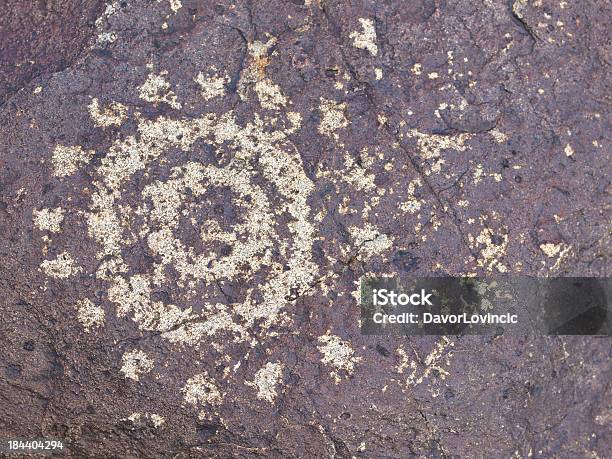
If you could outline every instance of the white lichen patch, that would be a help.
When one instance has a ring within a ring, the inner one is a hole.
[[[81,166],[89,161],[94,153],[93,149],[86,153],[81,146],[69,146],[57,145],[54,149],[52,156],[52,163],[54,167],[54,175],[58,177],[64,177],[74,174],[79,168]]]
[[[396,351],[399,357],[399,363],[395,367],[395,371],[402,375],[407,368],[411,368],[416,369],[416,362],[413,360],[411,360],[405,350],[400,346]]]
[[[182,2],[181,0],[167,0],[169,4],[171,11],[175,14],[183,7]],[[160,3],[166,0],[157,0],[157,3]]]
[[[75,275],[82,271],[82,267],[75,265],[74,259],[66,252],[61,252],[55,259],[43,261],[40,266],[45,274],[50,277],[60,279],[65,279]]]
[[[182,8],[183,5],[182,4],[181,0],[169,0],[171,10],[175,13],[179,11],[178,10]]]
[[[480,307],[483,312],[487,312],[488,311],[493,310],[493,305],[490,300],[489,300],[486,298],[482,298],[481,301]]]
[[[500,260],[505,256],[508,243],[508,235],[503,232],[495,234],[488,228],[483,228],[475,239],[470,233],[467,238],[472,248],[480,250],[480,257],[477,261],[477,266],[485,268],[490,271],[494,268],[503,273],[507,272],[507,268]]]
[[[156,75],[153,73],[149,74],[146,80],[139,88],[139,97],[143,100],[154,103],[165,103],[175,109],[180,109],[181,105],[177,100],[177,96],[171,89],[170,83],[165,80],[164,76],[167,76],[167,71],[163,71]]]
[[[540,250],[545,253],[548,258],[553,258],[559,256],[565,255],[569,247],[568,245],[561,242],[555,244],[551,242],[547,242],[546,244],[540,244]]]
[[[318,349],[323,355],[321,361],[323,364],[330,365],[333,369],[330,374],[337,384],[341,381],[340,371],[345,370],[349,375],[353,374],[356,364],[363,359],[356,356],[349,342],[342,340],[339,336],[328,334],[318,337]]]
[[[139,381],[140,375],[148,373],[153,369],[154,363],[143,350],[133,350],[125,353],[122,358],[122,366],[120,370],[123,373],[125,378],[129,378],[136,381]]]
[[[138,412],[134,412],[129,417],[125,418],[135,424],[138,424],[145,420],[149,420],[153,425],[156,429],[165,423],[165,418],[159,414],[146,412],[144,413]]]
[[[243,101],[248,99],[248,89],[254,84],[267,78],[266,75],[266,68],[270,62],[269,50],[277,41],[275,37],[268,35],[268,39],[266,43],[256,40],[248,44],[248,49],[249,59],[248,64],[242,73],[237,86],[237,91]],[[267,80],[272,84],[271,80]],[[260,88],[262,92],[264,91]]]
[[[160,427],[161,425],[165,423],[165,418],[162,416],[158,414],[154,413],[146,413],[149,417],[156,428]]]
[[[508,140],[508,136],[506,134],[495,128],[489,131],[489,133],[494,139],[497,143],[503,143],[507,141]]]
[[[277,395],[276,387],[281,378],[282,374],[283,365],[278,362],[273,363],[268,361],[255,375],[254,381],[250,382],[250,381],[244,382],[248,386],[254,387],[258,390],[257,398],[263,400],[273,403]]]
[[[106,21],[118,11],[119,7],[119,0],[114,0],[116,1],[109,2],[106,6],[105,10],[100,17],[96,18],[95,24],[98,29],[101,29],[105,21]]]
[[[64,218],[64,210],[60,207],[52,209],[44,208],[39,211],[35,210],[33,212],[33,222],[38,229],[42,231],[48,231],[54,233],[61,231],[61,224]]]
[[[377,37],[373,19],[359,18],[359,21],[362,27],[362,32],[355,31],[351,32],[349,36],[353,41],[353,45],[357,48],[367,50],[372,56],[376,56],[378,53],[378,48],[376,42]]]
[[[168,330],[180,322],[184,322],[191,318],[191,309],[188,308],[184,310],[172,304],[165,304],[159,301],[151,301],[151,282],[148,277],[138,274],[131,277],[128,282],[121,277],[116,278],[114,283],[108,291],[109,300],[117,304],[117,316],[122,317],[130,313],[134,315],[134,320],[140,323],[141,328],[145,330],[164,331]]]
[[[397,352],[400,357],[400,362],[396,368],[397,373],[404,373],[406,369],[410,369],[406,382],[406,386],[415,386],[423,383],[435,371],[438,379],[444,380],[450,373],[445,369],[443,365],[449,366],[453,354],[450,350],[455,344],[446,337],[442,337],[431,352],[421,361],[411,360],[402,348],[398,348]]]
[[[244,341],[248,335],[244,326],[235,322],[229,309],[226,305],[217,304],[206,313],[206,318],[191,315],[192,322],[188,321],[174,330],[163,333],[162,336],[172,343],[186,344],[191,346],[197,345],[204,336],[212,337],[224,331],[230,332],[235,335],[235,341]],[[197,318],[197,322],[192,320]]]
[[[101,244],[102,248],[97,254],[97,258],[101,259],[106,256],[120,253],[123,233],[120,220],[113,209],[114,199],[112,194],[108,193],[103,189],[94,193],[92,196],[91,210],[87,216],[88,232],[89,236]],[[115,260],[112,265],[117,266],[123,265],[121,260]]]
[[[207,372],[198,374],[188,379],[185,385],[182,389],[185,401],[195,406],[199,404],[218,405],[223,401],[223,396],[219,390],[214,380],[208,376]]]
[[[99,127],[120,126],[127,118],[127,107],[121,103],[113,102],[102,108],[100,106],[97,98],[93,98],[88,107],[90,115],[95,125]]]
[[[409,182],[406,192],[406,196],[404,201],[399,204],[399,208],[403,211],[413,214],[417,212],[421,209],[423,202],[422,200],[417,199],[414,195],[417,186],[419,187],[423,185],[420,179],[416,179]]]
[[[473,183],[476,185],[482,181],[482,178],[484,174],[484,169],[482,165],[483,164],[479,164],[474,168],[473,175]]]
[[[132,423],[136,423],[140,422],[141,418],[143,415],[143,414],[139,412],[135,412],[126,418],[126,419],[131,421]]]
[[[100,46],[101,45],[113,43],[118,39],[117,34],[114,32],[103,32],[99,34],[98,33],[97,42]]]
[[[442,151],[450,149],[462,152],[468,148],[466,142],[472,135],[465,133],[449,136],[445,136],[432,134],[422,133],[412,128],[406,135],[410,138],[415,138],[420,152],[420,156],[431,164],[425,171],[426,176],[432,173],[439,173],[445,161],[442,157]]]
[[[77,302],[76,306],[77,308],[77,318],[87,332],[89,332],[94,328],[100,327],[104,325],[105,317],[105,313],[103,308],[94,304],[91,300],[85,298]]]
[[[512,5],[512,10],[517,17],[521,19],[523,18],[528,4],[528,0],[515,0],[513,4]]]
[[[317,130],[322,134],[326,135],[335,139],[338,139],[339,137],[336,131],[347,127],[349,123],[345,115],[346,104],[332,100],[321,98],[319,109],[322,115],[320,123]]]
[[[238,93],[243,100],[248,99],[248,88],[253,88],[262,107],[269,110],[278,110],[287,105],[288,100],[279,86],[266,76],[266,68],[270,62],[269,49],[277,42],[275,37],[269,36],[268,42],[255,41],[248,44],[249,63],[242,73],[237,89]]]
[[[339,173],[342,179],[360,191],[371,191],[376,188],[375,181],[375,175],[367,170],[373,165],[373,159],[367,155],[367,149],[364,149],[360,155],[360,164],[348,153],[345,154],[345,169]]]
[[[302,115],[298,112],[287,112],[287,117],[291,124],[291,128],[285,131],[289,134],[295,132],[301,128],[302,120]]]
[[[393,244],[393,237],[380,233],[372,224],[366,223],[363,227],[353,226],[348,228],[349,233],[354,241],[354,245],[359,248],[359,254],[366,257],[366,259],[375,255],[379,255],[390,249]]]
[[[277,110],[283,107],[287,104],[287,98],[283,95],[280,87],[276,84],[272,82],[269,78],[266,78],[256,82],[254,88],[262,107],[271,110]]]
[[[201,72],[196,77],[194,80],[200,87],[202,96],[205,100],[208,100],[225,95],[225,86],[230,82],[230,78],[226,75],[222,77],[215,73],[216,68],[212,67],[211,70],[213,74],[208,76]]]

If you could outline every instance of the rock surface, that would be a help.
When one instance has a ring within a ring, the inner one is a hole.
[[[95,20],[104,9],[104,2],[99,0],[68,1],[50,0],[25,1],[21,0],[3,0],[1,4],[0,25],[0,105],[4,103],[11,95],[38,77],[42,77],[69,67],[86,47],[87,41],[95,31]]]
[[[357,285],[363,274],[586,276],[609,276],[610,145],[609,140],[609,2],[433,1],[398,2],[132,0],[123,2],[64,2],[48,14],[55,2],[14,3],[32,16],[3,15],[0,85],[0,189],[0,287],[2,295],[0,371],[0,436],[63,438],[72,457],[496,457],[606,457],[611,449],[610,338],[373,337],[360,335]],[[21,65],[31,59],[41,67]]]

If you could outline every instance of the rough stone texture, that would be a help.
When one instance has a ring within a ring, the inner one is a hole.
[[[105,4],[94,23],[96,31],[80,53],[76,42],[91,33],[80,15],[65,14],[60,27],[38,32],[67,51],[49,55],[21,34],[18,16],[5,16],[10,43],[31,43],[32,51],[1,51],[2,63],[44,54],[41,77],[29,67],[2,68],[0,96],[25,85],[0,108],[0,265],[1,317],[0,435],[64,438],[70,456],[161,457],[516,457],[603,458],[611,454],[610,338],[369,337],[360,335],[355,294],[361,274],[407,272],[417,275],[609,275],[609,50],[609,2],[443,1],[385,2],[277,1],[239,2],[180,0],[132,1]]]
[[[3,0],[0,4],[0,105],[4,103],[11,95],[37,77],[47,75],[65,69],[73,63],[85,46],[88,39],[95,30],[95,20],[102,11],[105,2],[98,0],[70,0],[66,1],[52,0]]]

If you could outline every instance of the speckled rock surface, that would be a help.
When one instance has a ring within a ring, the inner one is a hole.
[[[67,68],[79,57],[80,52],[85,49],[87,40],[95,31],[95,21],[105,7],[103,0],[39,0],[35,1],[11,0],[3,0],[0,5],[0,106],[14,93],[38,77],[42,77]]]
[[[362,274],[588,276],[610,276],[609,15],[609,2],[443,1],[386,2],[133,0],[102,5],[88,33],[86,24],[69,23],[83,40],[68,67],[52,55],[43,75],[2,71],[2,78],[24,89],[5,91],[7,101],[0,107],[0,340],[0,437],[61,437],[72,457],[276,457],[605,458],[611,453],[610,338],[362,337],[356,287]],[[20,60],[2,49],[2,60]]]

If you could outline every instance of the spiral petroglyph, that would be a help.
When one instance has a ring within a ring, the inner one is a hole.
[[[162,117],[147,119],[135,111],[138,134],[114,141],[92,174],[93,191],[89,209],[81,215],[87,221],[88,235],[101,246],[96,256],[100,263],[95,276],[108,282],[107,294],[120,317],[129,316],[144,330],[163,332],[163,336],[176,343],[197,344],[202,337],[223,330],[230,332],[238,341],[248,338],[247,328],[260,321],[264,329],[278,320],[290,323],[291,317],[280,317],[284,304],[309,288],[317,273],[317,268],[311,259],[311,246],[314,239],[314,228],[309,218],[308,198],[313,186],[303,171],[299,156],[286,135],[299,128],[299,117],[285,118],[280,129],[270,130],[270,119],[256,115],[252,121],[240,126],[229,111],[221,115],[207,113],[198,118],[185,120]],[[216,150],[219,158],[218,164],[190,160],[172,167],[166,179],[155,179],[152,170],[170,149],[196,153],[203,144]],[[223,303],[211,304],[205,293],[222,280],[250,283],[257,274],[260,281],[235,302],[231,311]],[[154,260],[148,270],[134,274],[121,252],[136,246],[145,247]],[[174,303],[152,300],[152,289],[176,284],[166,275],[169,270],[178,273],[176,285],[180,294]],[[138,173],[152,178],[138,193],[126,192],[126,185]],[[180,223],[192,225],[197,242],[191,243],[181,239],[177,231]],[[192,298],[198,294],[201,311],[181,306],[181,297]],[[237,217],[234,223],[222,222],[223,206],[230,206]],[[227,199],[215,203],[215,194]],[[95,122],[99,123],[99,115],[92,113]],[[151,90],[144,98],[152,101]]]

